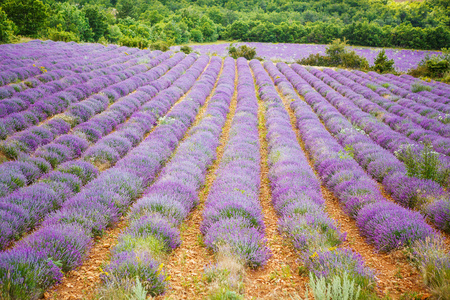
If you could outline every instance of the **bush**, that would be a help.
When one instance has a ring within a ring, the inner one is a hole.
[[[297,63],[304,65],[320,66],[337,67],[341,67],[367,70],[369,65],[366,59],[358,55],[353,51],[347,51],[346,48],[348,46],[345,40],[336,39],[325,50],[326,54],[325,56],[320,54],[312,54],[308,57],[297,61]]]
[[[58,25],[58,28],[49,28],[48,31],[48,38],[53,41],[57,41],[70,42],[70,41],[79,42],[79,38],[76,34],[72,32],[68,32],[61,29],[60,25]]]
[[[431,78],[445,82],[450,82],[450,49],[444,48],[442,50],[443,53],[439,55],[433,55],[431,56],[427,55],[419,64],[417,68],[409,71],[408,74],[417,77],[427,77]]]
[[[3,11],[1,7],[0,8],[0,43],[11,43],[14,39],[14,27],[15,27],[14,23],[10,20],[8,18],[5,12]]]
[[[186,54],[190,54],[193,50],[191,47],[187,46],[182,46],[181,48],[180,46],[180,51],[185,53]]]
[[[373,65],[370,69],[379,73],[395,73],[395,70],[393,66],[394,65],[394,61],[393,59],[389,60],[388,59],[385,53],[385,52],[384,48],[383,50],[379,52],[374,62],[374,67]]]
[[[190,33],[190,37],[191,41],[197,42],[199,43],[203,42],[203,34],[200,30],[196,29],[192,29]]]
[[[256,49],[248,46],[246,45],[242,45],[237,48],[232,44],[229,44],[231,45],[227,48],[228,50],[228,54],[235,59],[237,59],[239,57],[243,57],[247,59],[248,60],[254,59],[256,56]]]
[[[151,50],[157,50],[164,51],[164,52],[169,50],[170,49],[170,45],[167,42],[163,41],[158,41],[153,43],[149,46]]]
[[[141,37],[136,37],[124,36],[119,39],[119,44],[123,46],[132,47],[143,49],[148,47],[149,43],[150,42],[146,39]]]

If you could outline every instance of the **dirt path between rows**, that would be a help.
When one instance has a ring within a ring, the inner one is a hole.
[[[126,228],[128,224],[126,219],[122,217],[120,222],[106,232],[104,236],[95,241],[94,245],[90,251],[87,260],[77,269],[69,271],[63,278],[61,283],[55,286],[44,293],[44,299],[61,300],[84,299],[90,299],[94,298],[101,281],[100,275],[102,275],[101,266],[109,260],[111,251],[117,243],[117,239],[122,230]],[[194,84],[183,96],[179,98],[166,114],[166,115],[179,103],[185,99],[192,89]],[[196,124],[202,116],[202,110],[208,105],[209,96],[202,107],[193,124]],[[144,136],[143,141],[157,128],[156,124],[149,133]],[[208,67],[208,63],[198,78],[200,78]],[[169,157],[166,163],[170,161]],[[133,206],[132,202],[129,207]]]
[[[204,247],[200,230],[200,226],[203,220],[202,215],[205,202],[209,193],[209,190],[216,177],[216,172],[219,167],[228,139],[232,120],[235,113],[237,101],[236,89],[237,83],[237,75],[236,73],[235,86],[235,91],[230,104],[230,109],[220,137],[220,143],[216,153],[216,159],[208,171],[206,176],[205,185],[199,192],[200,203],[193,212],[191,212],[189,219],[184,222],[181,229],[181,236],[182,242],[181,246],[174,250],[168,258],[167,269],[168,273],[171,277],[170,283],[171,287],[165,295],[157,297],[157,299],[201,299],[207,296],[208,291],[208,287],[203,277],[203,270],[205,266],[214,261],[214,255]]]
[[[271,200],[271,192],[270,183],[268,177],[269,170],[268,161],[268,144],[266,138],[267,130],[265,124],[265,110],[263,101],[260,99],[257,85],[255,91],[258,101],[258,121],[261,161],[260,165],[261,169],[261,183],[259,199],[262,208],[263,220],[266,227],[265,232],[265,236],[267,239],[267,245],[272,252],[272,256],[264,267],[254,270],[247,270],[246,275],[246,290],[245,294],[247,299],[284,299],[297,298],[301,295],[305,295],[305,287],[309,279],[298,275],[298,267],[297,256],[292,249],[282,238],[278,232],[277,227],[278,217],[273,207]]]
[[[367,265],[375,271],[377,280],[377,285],[376,292],[379,297],[389,296],[395,299],[399,299],[402,294],[409,292],[414,292],[425,297],[430,296],[428,293],[420,275],[416,269],[406,260],[405,256],[400,250],[386,254],[377,252],[374,246],[368,244],[360,234],[356,225],[356,221],[345,214],[343,208],[334,194],[323,185],[321,185],[322,195],[325,200],[325,210],[330,217],[335,220],[342,232],[347,233],[347,240],[343,245],[344,248],[348,248],[360,254],[363,258]],[[314,168],[313,162],[311,157],[306,149],[300,133],[295,123],[296,118],[287,100],[277,87],[280,96],[283,101],[290,116],[291,124],[296,134],[300,145],[308,160],[309,164],[316,174],[317,178],[320,178]],[[304,101],[303,97],[297,93],[298,96]]]

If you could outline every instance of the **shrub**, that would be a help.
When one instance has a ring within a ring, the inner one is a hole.
[[[79,42],[80,40],[78,36],[75,33],[62,30],[61,26],[59,24],[57,28],[49,28],[48,31],[48,35],[49,39],[53,41],[57,41],[70,42],[70,41]]]
[[[0,43],[11,43],[14,39],[14,27],[15,27],[14,23],[10,20],[8,18],[6,14],[2,9],[0,6]]]
[[[20,248],[13,251],[4,252],[0,254],[0,283],[0,294],[3,299],[39,299],[47,288],[53,284],[60,281],[63,276],[60,270],[52,260],[47,257],[44,253],[25,248]]]
[[[152,50],[157,50],[164,51],[164,52],[169,50],[170,49],[170,45],[167,42],[163,41],[157,41],[155,42],[150,44],[149,47]]]
[[[444,48],[442,50],[443,53],[439,55],[425,56],[419,64],[418,67],[409,71],[408,74],[417,77],[427,77],[446,82],[450,82],[450,75],[449,77],[450,69],[450,49]]]
[[[146,38],[138,37],[137,37],[124,36],[119,39],[119,44],[123,46],[140,48],[141,49],[147,48],[149,46],[149,42]]]
[[[192,41],[200,43],[203,42],[203,35],[201,31],[197,29],[192,29],[190,33],[191,34],[190,37]]]
[[[419,82],[414,82],[416,83],[411,84],[411,90],[412,92],[417,93],[421,91],[431,91],[432,89],[432,87],[425,85],[424,85]]]
[[[255,58],[256,56],[256,49],[248,46],[246,45],[242,45],[236,48],[233,44],[229,44],[231,45],[227,48],[228,50],[228,54],[235,59],[239,57],[243,57],[247,59],[247,60],[251,60]]]
[[[328,284],[324,277],[316,277],[311,272],[309,276],[310,282],[309,284],[315,299],[328,300],[335,299],[350,300],[355,299],[359,299],[361,287],[355,284],[355,281],[350,279],[348,275],[342,277],[338,276],[333,276]]]
[[[312,54],[308,57],[302,59],[296,62],[303,65],[323,66],[336,67],[341,67],[367,70],[369,66],[367,61],[365,58],[358,55],[353,51],[346,50],[347,44],[345,40],[336,39],[325,49],[326,55]]]
[[[127,279],[138,278],[141,282],[146,290],[147,293],[153,296],[159,295],[164,292],[167,281],[167,277],[162,269],[163,265],[154,260],[146,251],[138,254],[134,252],[121,252],[111,259],[111,264],[105,270],[103,278],[106,283],[111,282],[120,282]]]
[[[185,53],[186,54],[190,54],[193,50],[191,47],[187,46],[182,46],[181,48],[180,46],[180,51]]]
[[[388,59],[385,53],[385,52],[384,48],[383,50],[379,52],[374,62],[374,67],[373,65],[370,69],[379,73],[395,73],[395,70],[393,66],[394,65],[394,61],[393,59],[389,60]]]
[[[430,288],[432,294],[438,299],[447,299],[450,292],[450,257],[446,249],[445,242],[439,238],[435,239],[428,238],[424,240],[416,242],[411,249],[411,255],[412,259],[417,265],[422,274],[424,281]]]

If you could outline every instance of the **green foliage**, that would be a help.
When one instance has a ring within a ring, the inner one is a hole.
[[[199,43],[203,42],[203,34],[200,30],[196,29],[192,29],[190,33],[190,37],[191,41],[197,42]]]
[[[360,295],[361,291],[361,287],[356,284],[354,280],[350,279],[348,275],[344,272],[344,276],[336,275],[332,276],[332,278],[327,278],[322,277],[318,278],[314,275],[310,273],[309,277],[310,279],[309,284],[315,299],[324,300],[330,300],[335,299],[348,300],[357,299]]]
[[[427,85],[424,85],[419,82],[414,82],[416,83],[411,84],[411,91],[415,93],[422,91],[431,91],[432,89],[432,87]]]
[[[49,29],[56,28],[60,31],[65,32],[70,32],[77,36],[78,39],[82,41],[93,41],[94,34],[85,15],[85,13],[74,5],[67,3],[60,3],[55,6],[55,11],[49,19]]]
[[[416,69],[413,69],[408,72],[411,75],[417,77],[424,77],[431,78],[445,82],[450,82],[450,49],[444,48],[442,50],[442,54],[438,55],[434,55],[430,56],[428,55],[421,61]]]
[[[378,53],[378,54],[374,62],[374,67],[373,65],[370,69],[379,73],[395,73],[394,65],[394,61],[393,59],[389,60],[386,55],[384,49]]]
[[[61,23],[63,32],[71,32],[77,35],[80,41],[97,41],[103,36],[110,42],[116,43],[124,36],[134,38],[139,37],[147,39],[151,42],[162,40],[172,44],[183,44],[190,41],[201,42],[214,42],[219,39],[246,41],[292,43],[330,43],[337,38],[345,39],[352,45],[425,49],[438,49],[442,47],[450,47],[450,10],[446,0],[433,0],[400,3],[382,0],[305,0],[294,1],[280,0],[250,0],[246,1],[226,0],[207,0],[185,1],[165,0],[155,1],[111,0],[43,0],[44,4],[38,0],[0,0],[8,18],[16,24],[18,29],[17,33],[22,35],[37,36],[46,32],[48,27],[54,29]],[[72,8],[68,15],[67,8],[61,4],[71,5],[83,13],[81,18]],[[430,69],[437,68],[436,72],[440,72],[446,63],[430,64]],[[343,57],[351,66],[354,62],[354,56],[346,53]],[[111,33],[111,27],[119,25],[120,33],[114,28]],[[88,25],[87,29],[82,23],[83,17]],[[50,12],[51,22],[45,23]],[[60,10],[65,11],[61,19]]]
[[[0,6],[0,44],[3,43],[10,43],[15,39],[14,32],[15,24],[10,20],[8,18],[6,14],[2,9]]]
[[[428,238],[424,241],[417,241],[410,250],[412,261],[416,263],[422,274],[423,279],[430,289],[435,299],[448,299],[450,292],[450,257],[443,240],[439,238]]]
[[[256,49],[248,46],[246,45],[242,45],[237,48],[232,44],[229,44],[231,45],[227,48],[228,50],[228,54],[235,59],[237,59],[239,57],[243,57],[247,59],[248,60],[254,59],[256,56]]]
[[[3,10],[11,21],[17,26],[17,34],[29,36],[35,36],[38,34],[39,30],[43,29],[49,15],[48,10],[48,6],[39,0],[7,0],[0,4]]]
[[[180,46],[180,51],[185,53],[186,54],[190,54],[193,50],[191,47],[187,46],[182,46],[181,48]]]
[[[98,41],[102,36],[104,36],[108,29],[108,26],[107,19],[103,10],[99,6],[95,5],[85,5],[82,10],[84,13],[90,27],[93,33],[93,37],[94,41]]]
[[[148,48],[149,44],[149,42],[147,39],[139,37],[122,36],[119,40],[119,44],[123,46],[139,48],[141,49]]]
[[[439,158],[439,154],[433,150],[433,145],[425,144],[423,148],[420,150],[412,145],[408,145],[395,152],[395,154],[400,160],[404,162],[407,169],[407,175],[425,179],[431,179],[443,185],[448,184],[450,176],[450,170],[446,168],[443,168]]]
[[[54,41],[58,41],[71,42],[69,41],[79,42],[79,38],[75,33],[66,31],[63,30],[61,24],[58,24],[57,28],[53,29],[54,28],[49,28],[47,33],[49,39]]]
[[[158,41],[150,44],[150,49],[153,50],[167,51],[170,49],[170,45],[167,43],[163,41]]]
[[[313,54],[306,58],[302,59],[298,61],[299,64],[308,65],[319,66],[342,67],[356,69],[361,69],[365,70],[368,69],[368,64],[367,60],[363,57],[357,55],[354,51],[350,51],[346,50],[347,45],[345,40],[335,39],[333,43],[328,46],[325,51],[326,55],[317,54]]]

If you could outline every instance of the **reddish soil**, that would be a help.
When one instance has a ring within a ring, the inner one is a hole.
[[[181,228],[181,236],[182,242],[181,246],[173,251],[169,257],[166,265],[168,274],[171,276],[170,283],[171,288],[167,291],[165,295],[157,297],[157,299],[200,299],[205,297],[208,291],[208,287],[203,277],[203,268],[214,260],[213,254],[205,248],[202,242],[202,236],[199,229],[202,222],[202,215],[204,204],[207,198],[210,188],[216,177],[216,171],[218,168],[228,139],[232,118],[234,115],[236,107],[236,93],[230,103],[230,110],[227,116],[227,120],[224,125],[220,139],[220,144],[216,151],[217,158],[207,173],[204,186],[199,193],[200,202],[196,209],[190,214],[189,219],[184,222]],[[236,78],[235,84],[238,83]],[[202,111],[199,115],[203,115]]]
[[[117,242],[117,238],[120,233],[127,225],[126,221],[122,216],[122,221],[115,225],[113,229],[107,231],[107,233],[101,238],[96,240],[88,255],[88,259],[83,264],[83,265],[75,270],[70,271],[66,274],[61,283],[48,290],[44,295],[44,299],[91,299],[95,297],[96,291],[101,282],[100,278],[101,272],[101,266],[109,260],[110,251]],[[202,113],[207,105],[208,101],[211,97],[208,97],[205,103],[202,107],[193,124],[197,124],[202,116]],[[184,99],[191,89],[179,99],[169,111]],[[146,134],[143,140],[156,128],[156,126],[147,134]],[[209,65],[208,64],[203,71],[200,77]]]
[[[368,244],[360,234],[355,221],[345,214],[337,198],[323,184],[321,187],[323,196],[326,201],[325,206],[325,210],[332,219],[337,223],[341,230],[347,234],[347,240],[343,245],[344,248],[348,248],[360,254],[363,258],[367,265],[375,271],[377,280],[377,286],[376,291],[378,296],[382,297],[387,296],[397,299],[403,294],[411,291],[420,294],[425,298],[430,296],[425,286],[419,273],[406,259],[404,254],[399,250],[389,254],[379,253],[372,245]],[[290,116],[292,126],[297,136],[300,145],[307,156],[309,164],[315,172],[314,166],[302,140],[301,135],[295,124],[295,117],[293,112],[289,107],[288,102],[279,91],[280,98],[281,97]],[[297,96],[304,100],[300,95]]]
[[[266,227],[265,236],[267,239],[267,245],[272,252],[272,256],[264,267],[254,270],[248,270],[246,273],[246,283],[245,294],[247,299],[283,299],[296,298],[305,294],[305,287],[308,281],[307,277],[298,276],[298,257],[291,247],[288,246],[277,231],[277,223],[278,217],[271,203],[271,190],[268,175],[269,169],[267,160],[268,154],[268,145],[265,137],[267,133],[264,116],[265,112],[262,101],[258,96],[258,109],[259,133],[261,160],[261,176],[260,201],[264,218],[263,220]]]

